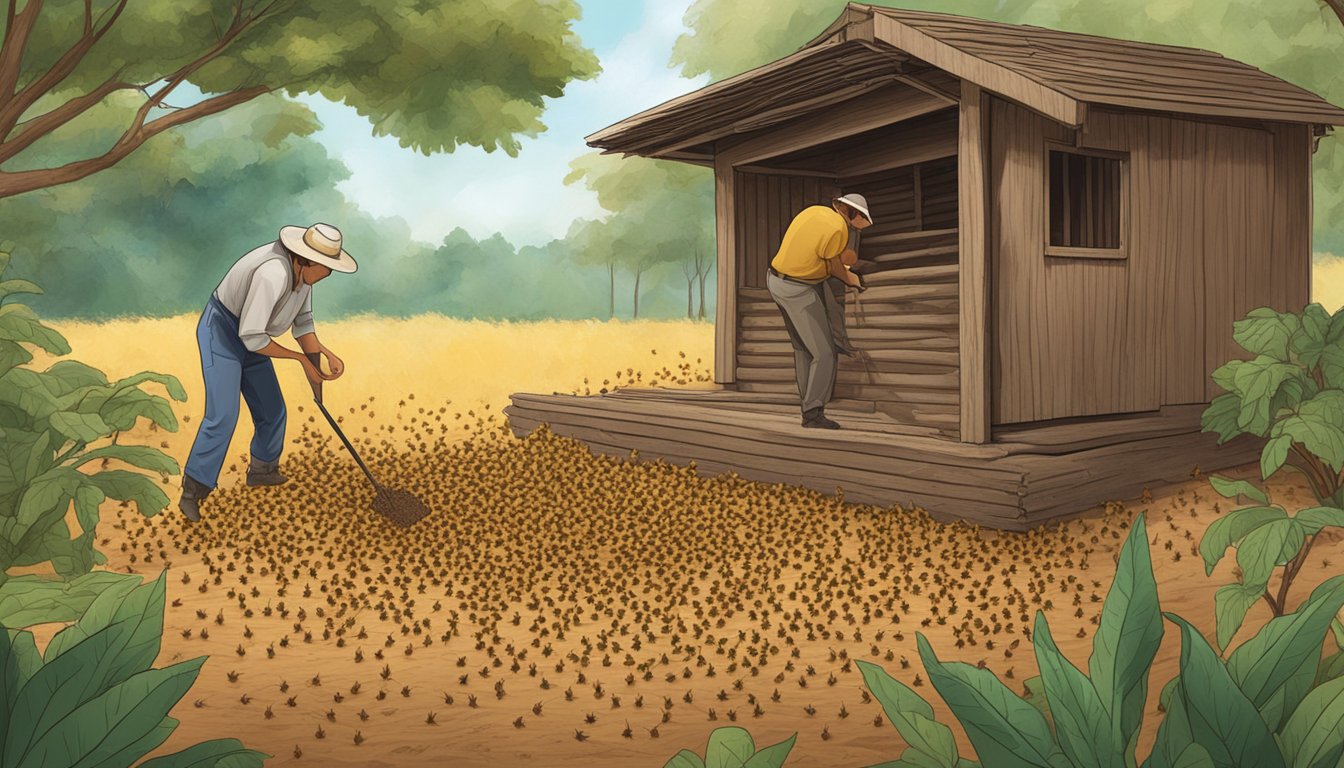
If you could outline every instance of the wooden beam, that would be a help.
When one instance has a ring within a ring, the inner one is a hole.
[[[891,84],[883,88],[835,106],[822,115],[799,118],[770,129],[762,133],[733,142],[725,140],[719,149],[718,158],[728,158],[733,165],[753,164],[769,158],[812,147],[825,142],[857,134],[934,112],[946,106],[942,99],[902,84]]]
[[[988,322],[989,280],[989,146],[989,97],[976,83],[963,80],[960,114],[958,169],[959,287],[959,322],[961,346],[960,387],[961,404],[960,437],[963,442],[984,443],[990,438],[990,344]]]
[[[1075,126],[1082,122],[1078,101],[1062,93],[998,64],[974,56],[881,13],[874,18],[874,40],[888,43],[940,69],[993,91],[1063,124]]]
[[[720,154],[715,162],[716,239],[717,251],[715,349],[714,381],[720,384],[730,384],[736,380],[735,357],[737,330],[737,297],[738,283],[734,170],[725,157]]]

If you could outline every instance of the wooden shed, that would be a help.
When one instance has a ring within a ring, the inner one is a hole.
[[[715,392],[623,391],[592,397],[516,393],[505,413],[520,436],[543,422],[602,451],[657,456],[762,480],[798,483],[860,501],[922,505],[936,515],[1016,530],[1204,471],[1255,461],[1259,446],[1246,437],[1222,447],[1200,429],[1200,413],[1218,392],[1209,373],[1238,352],[1231,324],[1255,306],[1300,311],[1310,297],[1312,153],[1331,125],[1344,124],[1344,111],[1303,89],[1216,53],[939,14],[851,4],[818,38],[786,58],[669,101],[591,135],[588,143],[605,151],[699,163],[715,171],[718,251]],[[864,193],[877,222],[862,234],[859,266],[871,288],[846,309],[857,359],[842,358],[830,415],[846,427],[836,432],[800,428],[792,354],[780,314],[765,289],[765,271],[793,214],[843,192]]]

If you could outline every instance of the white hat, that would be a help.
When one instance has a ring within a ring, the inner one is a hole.
[[[872,223],[872,217],[869,211],[866,200],[862,195],[855,193],[851,193],[834,199],[833,202],[841,202],[846,204],[865,216]]]
[[[298,226],[285,226],[280,231],[280,240],[287,249],[308,260],[328,267],[336,272],[351,273],[356,272],[357,264],[350,254],[342,249],[342,234],[336,227],[321,222],[306,228]]]

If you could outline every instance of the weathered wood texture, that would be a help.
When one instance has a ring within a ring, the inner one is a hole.
[[[963,80],[960,116],[958,167],[959,267],[958,271],[960,348],[961,353],[959,435],[963,442],[984,443],[990,438],[990,405],[991,401],[988,311],[990,277],[989,268],[988,235],[990,214],[988,188],[988,158],[990,142],[989,96],[976,84]]]
[[[1045,256],[1046,139],[1074,143],[1074,132],[1002,99],[992,99],[991,199],[994,212],[991,223],[993,424],[1006,424],[1098,414],[1149,411],[1164,405],[1206,402],[1218,393],[1208,376],[1216,366],[1239,353],[1232,339],[1232,322],[1257,305],[1298,310],[1308,301],[1309,263],[1307,126],[1283,126],[1271,132],[1153,115],[1092,109],[1081,137],[1081,146],[1128,153],[1126,258],[1109,260]]]
[[[601,396],[515,394],[505,412],[513,432],[521,438],[545,423],[554,433],[582,440],[597,452],[626,457],[635,449],[643,459],[664,459],[683,465],[693,460],[701,473],[735,472],[748,479],[805,486],[830,495],[842,489],[846,500],[883,506],[918,504],[940,519],[958,519],[1002,529],[1023,530],[1054,519],[1076,515],[1106,501],[1137,498],[1143,490],[1186,479],[1196,466],[1206,472],[1254,462],[1260,445],[1244,438],[1216,448],[1214,435],[1198,433],[1189,412],[1137,417],[1130,424],[1123,420],[1042,431],[1017,430],[1012,443],[973,445],[915,434],[908,426],[882,414],[834,410],[845,429],[834,432],[801,428],[796,412],[781,403],[759,403],[760,395],[724,392],[674,393],[619,391]]]
[[[735,348],[738,323],[737,314],[736,291],[740,284],[735,222],[738,216],[735,189],[735,171],[725,158],[715,158],[715,196],[717,261],[716,268],[716,303],[714,377],[716,383],[729,384],[735,381]]]

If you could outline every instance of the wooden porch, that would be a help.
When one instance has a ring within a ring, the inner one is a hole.
[[[834,431],[801,428],[796,394],[751,392],[644,389],[618,391],[598,396],[515,394],[505,411],[513,432],[521,438],[545,422],[554,433],[582,440],[596,452],[627,457],[633,448],[644,458],[662,458],[683,466],[693,459],[699,472],[713,475],[732,470],[751,480],[801,485],[830,495],[842,488],[845,500],[882,506],[918,505],[940,520],[962,519],[994,528],[1021,531],[1048,521],[1078,514],[1107,501],[1137,498],[1144,489],[1187,480],[1196,467],[1206,472],[1257,462],[1260,445],[1245,437],[1217,447],[1215,435],[1198,432],[1202,405],[1171,406],[1145,414],[995,429],[990,442],[978,444],[947,440],[936,427],[909,424],[875,409],[873,401],[834,400],[827,412],[845,428]]]

